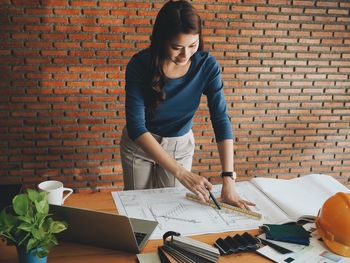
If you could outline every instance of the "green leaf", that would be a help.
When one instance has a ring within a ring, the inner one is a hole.
[[[7,221],[8,215],[6,212],[6,209],[5,208],[1,210],[0,215],[0,228],[3,226],[8,225]]]
[[[46,214],[38,214],[36,218],[37,225],[39,228],[43,228],[41,227],[45,228],[45,224],[43,227],[43,225],[45,222],[46,221],[50,219],[51,218],[47,218],[50,215]],[[46,218],[48,219],[46,220],[45,220]]]
[[[58,245],[58,242],[55,236],[53,234],[51,237],[50,243],[52,243],[54,245]]]
[[[6,211],[7,210],[3,209],[0,214],[0,229],[4,228],[8,228],[10,226],[16,226],[18,224],[18,220],[17,217],[12,215],[13,214],[6,213]]]
[[[15,212],[19,215],[23,215],[27,214],[29,206],[29,200],[26,194],[20,194],[16,196],[15,196],[12,202],[13,204],[13,208]]]
[[[46,199],[46,201],[48,197],[46,196],[48,196],[48,192],[42,191],[40,193],[39,191],[40,199],[41,200],[42,200]]]
[[[21,223],[18,227],[18,229],[21,229],[27,232],[31,232],[34,227],[32,224],[29,224],[25,222]]]
[[[49,231],[51,233],[59,233],[65,230],[66,228],[67,230],[67,226],[63,223],[58,221],[54,221],[50,224]]]
[[[38,242],[39,241],[34,238],[33,238],[29,239],[29,240],[26,247],[26,251],[28,252],[32,250],[37,247]]]
[[[38,191],[31,189],[27,189],[28,196],[29,200],[33,201],[31,202],[38,201],[41,199],[42,199]]]
[[[34,238],[38,240],[43,240],[45,237],[45,233],[43,229],[32,228],[32,231],[31,232]]]
[[[32,223],[32,216],[31,218],[28,214],[23,216],[18,216],[17,219],[23,222],[25,222],[29,224]]]
[[[37,211],[38,211],[38,213],[44,214],[48,214],[49,210],[49,205],[47,201],[47,200],[43,199],[45,200],[38,201],[40,202],[35,201],[34,203]]]
[[[17,219],[13,215],[9,214],[6,213],[6,209],[3,209],[0,213],[0,237],[6,238],[7,239],[7,243],[9,244],[13,242],[16,242],[16,239],[14,235],[16,230],[15,228],[17,225]]]

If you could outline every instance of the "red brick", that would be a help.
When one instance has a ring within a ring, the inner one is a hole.
[[[127,25],[148,25],[150,24],[150,20],[146,19],[140,19],[126,18],[124,22]]]
[[[97,51],[97,55],[106,56],[111,56],[109,57],[122,55],[122,51]],[[120,63],[124,64],[124,65],[128,63],[129,61],[129,59],[108,59],[109,63],[109,64]],[[115,68],[108,67],[104,66],[105,67],[97,66],[96,67],[96,71],[107,71],[105,70],[111,71],[115,71]],[[113,47],[121,47],[123,46],[117,45],[113,45]],[[112,43],[110,46],[112,47]]]
[[[30,48],[50,48],[52,47],[52,43],[50,42],[39,42],[29,41],[25,43],[25,47]]]
[[[45,9],[31,8],[27,8],[29,9],[25,9],[25,13],[31,15],[49,15],[53,14],[53,10],[51,9]]]
[[[93,7],[97,6],[97,2],[93,0],[85,0],[87,1],[79,0],[71,0],[70,3],[71,6],[76,7],[74,6],[81,7]]]
[[[55,14],[65,16],[72,16],[76,15],[77,16],[81,14],[81,10],[76,10],[70,9],[72,10],[65,9],[61,9],[55,8],[54,11]]]
[[[90,113],[87,111],[68,111],[70,112],[66,112],[65,115],[65,116],[70,117],[79,118],[86,117],[90,116]]]
[[[83,73],[82,75],[81,73],[81,77],[84,79],[105,79],[106,77],[105,73],[86,73],[88,74]]]
[[[63,50],[59,51],[61,50],[42,50],[40,51],[43,56],[65,56],[69,53],[67,51]]]
[[[63,26],[57,25],[59,26],[55,26],[55,31],[62,32],[66,32],[64,33],[71,32],[80,32],[81,30],[81,26],[77,25],[67,25]]]
[[[123,19],[115,18],[99,18],[98,20],[98,24],[103,24],[101,25],[107,24],[116,25],[123,24]]]
[[[68,67],[69,71],[74,72],[93,72],[94,70],[94,68],[89,66],[70,66]]]
[[[21,31],[21,26],[17,25],[7,25],[3,24],[5,25],[1,25],[1,29],[4,31],[15,31],[13,32],[17,31]]]
[[[97,23],[97,19],[93,17],[72,17],[69,19],[70,23],[75,24],[95,24]],[[78,13],[77,15],[79,15]]]
[[[43,17],[41,18],[42,22],[43,23],[68,23],[68,19],[63,17]],[[67,1],[65,0],[64,0],[65,2]]]
[[[139,3],[135,2],[137,3],[126,2],[126,7],[129,8],[149,8],[151,7],[151,3],[147,3],[137,2]]]
[[[99,6],[102,7],[107,7],[118,8],[126,6],[124,2],[118,2],[107,0],[102,0],[104,1],[99,1]]]
[[[51,25],[28,25],[25,27],[26,31],[30,32],[37,31],[43,32],[44,31],[51,32],[53,28]]]
[[[67,84],[67,86],[72,87],[90,87],[92,86],[92,82],[90,81],[68,81]]]
[[[112,34],[106,35],[100,34],[97,36],[97,40],[105,40],[114,41],[118,41],[122,40],[122,35],[110,35]]]
[[[67,95],[78,94],[80,93],[78,89],[70,88],[56,88],[53,93],[56,94],[65,95],[63,94]],[[64,86],[66,85],[61,85]]]
[[[136,32],[136,28],[130,25],[131,26],[110,26],[110,31],[113,32],[127,32],[131,33]]]
[[[14,23],[19,24],[39,24],[40,22],[40,18],[38,17],[13,17],[12,19]]]
[[[77,64],[79,63],[79,59],[77,58],[67,57],[65,58],[55,58],[53,59],[53,63],[58,64]],[[61,67],[61,69],[64,69],[59,71],[66,71],[66,67]],[[49,67],[47,68],[53,69],[53,67]],[[58,70],[54,70],[52,71],[56,71]],[[55,68],[60,68],[58,67],[57,67]]]
[[[153,18],[157,16],[158,12],[157,11],[141,10],[137,10],[137,13],[138,16],[143,16],[141,17],[148,16],[149,16]],[[112,10],[111,14],[127,16],[131,16],[135,15],[135,12],[136,10],[118,10],[116,11]]]
[[[69,34],[68,37],[69,39],[76,40],[90,40],[90,41],[94,39],[94,36],[93,35],[79,34]]]
[[[82,44],[83,48],[87,48],[100,49],[106,48],[106,45],[108,45],[104,42],[99,43],[93,42],[83,42]]]
[[[104,117],[102,116],[109,117],[116,117],[117,115],[115,111],[95,111],[91,113],[91,116],[96,117]]]
[[[69,50],[68,52],[70,56],[76,56],[80,57],[81,55],[81,57],[88,56],[92,56],[94,55],[94,51],[84,50]]]
[[[40,1],[43,6],[48,7],[55,7],[60,6],[60,7],[64,6],[68,6],[68,2],[65,0],[42,0]]]
[[[109,14],[109,10],[107,9],[97,9],[99,10],[90,9],[92,10],[88,9],[82,9],[82,13],[87,16],[97,16],[95,17],[102,16],[107,16]],[[76,10],[79,12],[80,14],[80,10]],[[112,15],[114,15],[113,12],[112,10]],[[63,10],[66,11],[68,10]]]
[[[10,1],[15,5],[18,6],[22,6],[20,5],[27,6],[36,6],[40,5],[40,1],[38,0],[14,0]]]
[[[89,145],[95,146],[99,146],[103,145],[104,146],[113,145],[113,142],[111,140],[107,139],[105,140],[91,140],[89,141]]]

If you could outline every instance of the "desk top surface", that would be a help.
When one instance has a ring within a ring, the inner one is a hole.
[[[53,263],[70,263],[87,262],[91,263],[110,262],[138,262],[135,254],[107,249],[67,242],[60,242],[60,244],[52,249],[48,258],[48,262]],[[73,194],[66,200],[65,205],[84,208],[94,210],[117,213],[112,197],[110,193],[97,192],[95,193],[85,193]],[[238,254],[220,257],[219,262],[272,262],[254,253],[240,253]],[[14,263],[17,262],[17,256],[15,247],[6,246],[3,242],[0,241],[0,262]],[[196,239],[212,245],[217,238],[222,237],[236,233],[243,233],[242,232],[230,232],[224,233],[193,236]],[[162,240],[150,240],[147,244],[142,253],[152,252],[156,251],[157,247],[162,244]],[[258,232],[256,231],[248,231],[254,235]]]

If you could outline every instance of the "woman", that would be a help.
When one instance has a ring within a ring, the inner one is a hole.
[[[208,190],[212,190],[212,185],[206,178],[191,172],[192,160],[194,149],[194,140],[192,130],[192,119],[199,104],[202,93],[207,96],[209,110],[221,161],[223,185],[221,195],[221,201],[247,209],[251,203],[240,198],[235,189],[235,174],[233,170],[233,141],[232,130],[229,118],[226,113],[226,103],[224,97],[220,68],[214,57],[203,51],[203,44],[201,32],[201,19],[189,2],[183,1],[169,1],[162,7],[157,16],[153,29],[150,47],[133,56],[127,66],[126,73],[126,127],[123,131],[121,142],[121,155],[123,170],[125,190],[170,187],[176,186],[181,184],[194,193],[204,202],[209,200]]]

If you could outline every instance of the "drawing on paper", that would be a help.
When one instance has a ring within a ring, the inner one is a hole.
[[[185,196],[188,190],[184,188],[169,188],[113,192],[112,196],[120,214],[130,217],[158,221],[158,227],[152,235],[151,239],[160,239],[165,232],[170,230],[179,232],[183,235],[199,234],[208,233],[256,229],[265,222],[279,223],[287,218],[282,212],[276,212],[273,203],[251,185],[242,182],[236,184],[237,190],[241,197],[256,203],[252,210],[263,214],[263,218],[258,220],[235,213],[229,212],[225,210],[220,210],[186,199]],[[215,185],[212,192],[215,196],[219,196],[221,192],[221,185]]]

